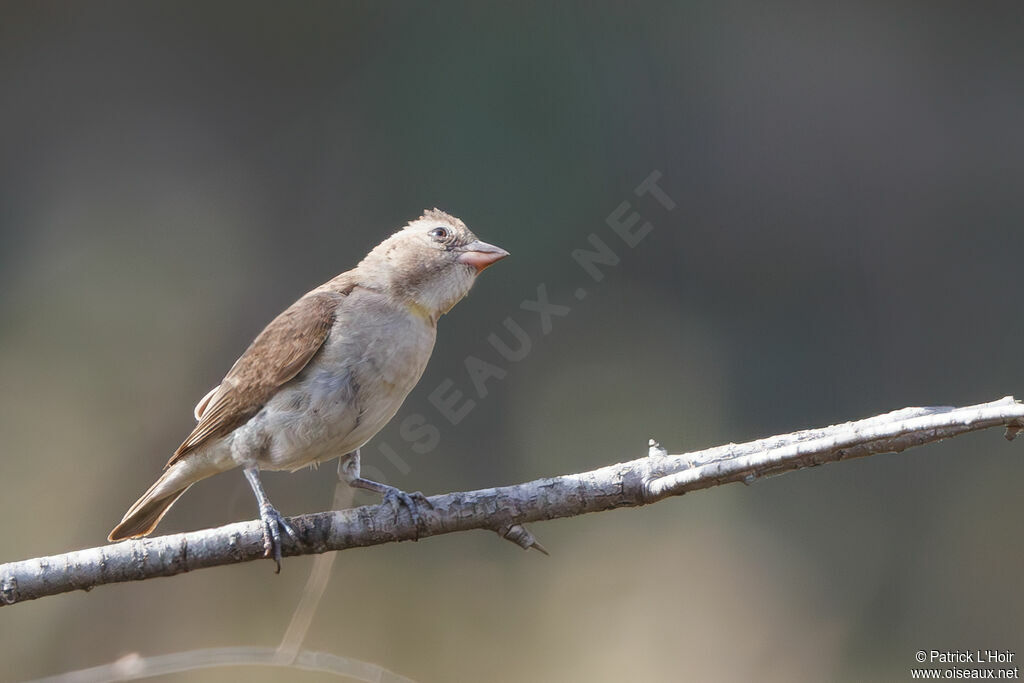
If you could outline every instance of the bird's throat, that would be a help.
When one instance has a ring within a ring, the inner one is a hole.
[[[407,300],[405,303],[407,310],[414,315],[432,324],[436,323],[436,319],[435,312],[423,305],[415,301]]]

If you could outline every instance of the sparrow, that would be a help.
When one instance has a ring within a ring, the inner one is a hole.
[[[116,541],[149,535],[174,503],[195,482],[240,466],[256,497],[263,529],[265,557],[273,557],[280,572],[282,531],[297,541],[296,531],[271,504],[260,481],[260,470],[295,470],[339,457],[339,471],[350,486],[377,492],[394,506],[406,505],[418,526],[420,518],[410,495],[399,489],[360,477],[360,449],[391,420],[424,371],[434,346],[438,319],[466,296],[481,271],[509,254],[505,250],[479,240],[462,221],[438,209],[428,210],[374,248],[357,266],[305,294],[270,323],[237,360],[220,383],[200,400],[193,412],[198,423],[170,459],[158,480],[132,505],[107,540]]]

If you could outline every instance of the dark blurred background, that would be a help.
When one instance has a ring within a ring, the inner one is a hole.
[[[643,455],[651,436],[675,453],[859,418],[910,405],[968,404],[1024,393],[1019,248],[1024,212],[1024,12],[1018,3],[708,3],[678,3],[31,3],[3,2],[0,26],[0,509],[3,561],[98,545],[193,425],[192,409],[263,325],[300,294],[357,262],[368,249],[426,207],[444,207],[510,253],[443,322],[431,366],[399,415],[422,414],[442,431],[437,449],[416,454],[391,424],[363,451],[366,470],[400,487],[432,493],[478,488],[593,468]],[[918,649],[1021,648],[1024,633],[1022,451],[994,430],[938,445],[707,491],[653,506],[534,525],[552,557],[522,552],[490,533],[463,534],[341,553],[304,647],[370,661],[421,681],[904,680]],[[22,679],[101,664],[129,653],[152,655],[212,646],[277,645],[299,598],[313,559],[288,559],[279,577],[263,562],[49,598],[0,611],[4,678]],[[193,487],[159,527],[165,534],[255,517],[255,504],[240,472],[231,472]],[[457,427],[445,422],[427,396],[445,380],[474,397],[463,360],[472,354],[508,371]],[[285,515],[327,509],[335,480],[332,466],[263,479]],[[532,336],[532,351],[519,363],[503,362],[485,340],[510,316]],[[622,259],[595,284],[569,255],[596,234]],[[626,248],[605,221],[624,200],[654,226],[639,246]],[[540,286],[571,311],[543,334],[539,316],[520,307]],[[280,670],[230,669],[189,674],[188,680],[276,679]],[[655,170],[677,207],[672,211],[632,190]],[[391,444],[407,467],[382,456],[379,443]]]

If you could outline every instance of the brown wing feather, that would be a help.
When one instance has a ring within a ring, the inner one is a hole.
[[[272,321],[257,337],[232,367],[214,394],[208,401],[194,430],[177,449],[167,465],[171,465],[209,440],[228,434],[256,414],[279,388],[298,374],[307,364],[321,347],[334,321],[335,310],[342,297],[341,292],[315,291],[301,298]]]

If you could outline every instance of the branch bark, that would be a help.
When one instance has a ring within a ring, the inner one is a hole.
[[[517,485],[432,496],[421,507],[422,526],[417,530],[406,510],[380,505],[303,515],[290,520],[301,537],[301,545],[285,539],[284,556],[319,553],[407,540],[472,529],[492,530],[523,547],[544,550],[522,524],[625,507],[647,505],[671,496],[733,482],[751,483],[763,477],[812,466],[905,449],[992,427],[1005,426],[1007,440],[1024,428],[1024,404],[1010,398],[967,407],[908,408],[858,421],[781,435],[742,444],[730,444],[686,454],[670,455],[652,440],[646,457],[581,473],[541,479]],[[257,520],[198,531],[143,539],[0,565],[0,606],[106,584],[173,575],[193,570],[263,558],[262,530]]]

